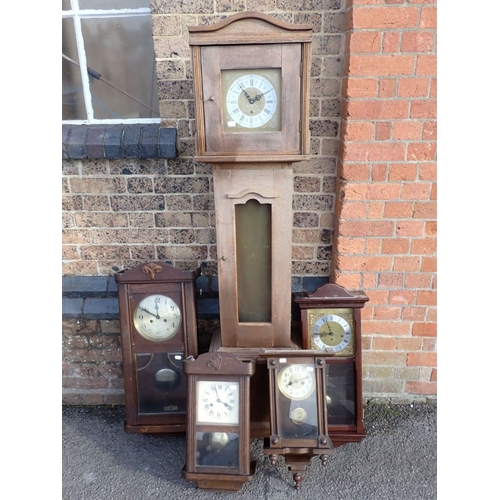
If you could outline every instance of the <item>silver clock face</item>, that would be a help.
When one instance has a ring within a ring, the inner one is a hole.
[[[226,98],[226,105],[230,116],[235,122],[243,127],[251,128],[255,128],[263,126],[274,116],[277,106],[277,99],[276,92],[272,84],[265,78],[257,74],[247,74],[237,79],[229,88]]]
[[[318,348],[327,351],[337,353],[345,349],[351,341],[352,335],[351,328],[348,322],[343,318],[335,314],[327,314],[317,319],[313,326],[312,335],[312,339]]]
[[[138,333],[147,340],[158,342],[167,340],[171,338],[179,331],[181,324],[181,312],[179,307],[173,299],[167,296],[159,294],[152,294],[142,299],[135,308],[133,315],[133,319],[134,325]]]
[[[224,128],[225,132],[250,132],[273,131],[281,130],[281,74],[279,69],[266,69],[238,70],[224,70],[223,75],[223,90],[224,108],[223,112]]]

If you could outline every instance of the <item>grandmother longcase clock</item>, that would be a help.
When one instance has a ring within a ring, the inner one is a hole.
[[[182,364],[184,359],[190,355],[196,356],[198,352],[197,327],[195,304],[195,281],[200,271],[184,271],[162,262],[152,262],[119,272],[115,276],[118,290],[126,414],[125,430],[130,433],[158,433],[183,432],[186,428],[186,381]]]
[[[290,317],[291,305],[291,253],[293,177],[291,163],[309,159],[309,79],[311,55],[312,25],[285,23],[271,16],[255,12],[245,12],[231,16],[216,24],[189,28],[193,67],[196,120],[196,161],[213,164],[221,331],[220,348],[291,347]]]

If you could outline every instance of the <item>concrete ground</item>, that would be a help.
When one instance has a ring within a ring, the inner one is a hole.
[[[215,493],[198,490],[195,484],[182,478],[181,473],[185,459],[185,436],[179,436],[126,434],[123,429],[125,419],[123,407],[63,407],[62,422],[62,499],[67,500],[84,500],[211,499],[323,500],[327,499],[348,500],[428,500],[437,498],[437,407],[431,404],[399,405],[374,404],[365,406],[365,425],[367,436],[361,443],[350,443],[337,448],[325,467],[314,457],[298,492],[294,488],[292,477],[281,456],[275,466],[271,466],[268,457],[262,453],[263,439],[252,439],[251,459],[256,461],[256,476],[236,493]]]

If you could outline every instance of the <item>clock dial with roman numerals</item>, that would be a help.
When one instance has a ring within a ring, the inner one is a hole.
[[[255,70],[229,70],[223,72],[223,95],[225,102],[223,115],[224,123],[224,131],[229,132],[256,132],[281,130],[281,75],[279,69],[257,69]]]
[[[235,381],[198,381],[197,390],[197,423],[226,424],[238,424],[239,418],[239,383]]]

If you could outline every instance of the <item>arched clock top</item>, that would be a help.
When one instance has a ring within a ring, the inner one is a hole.
[[[205,26],[193,26],[188,28],[190,35],[190,43],[196,45],[222,44],[263,43],[310,42],[312,38],[312,24],[293,24],[282,21],[272,16],[263,13],[250,11],[236,14],[226,18],[216,24]]]

